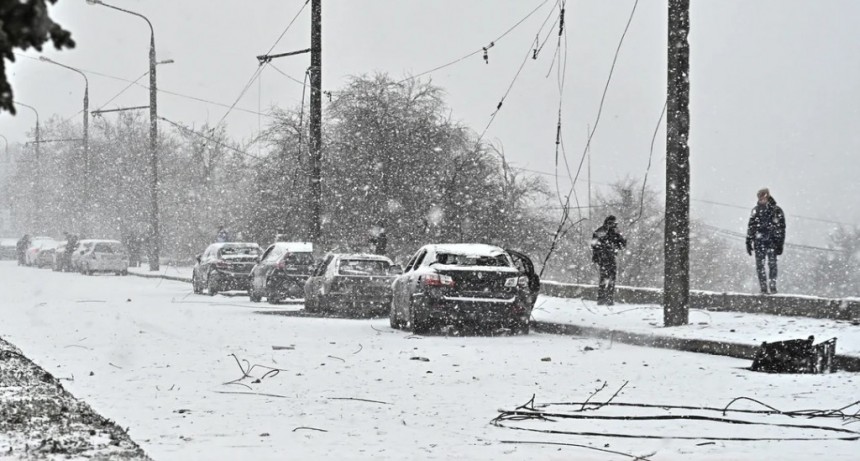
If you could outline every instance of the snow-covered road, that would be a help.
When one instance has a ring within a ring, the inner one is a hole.
[[[389,328],[387,319],[351,320],[256,314],[262,310],[296,311],[300,306],[274,308],[239,297],[192,295],[190,284],[163,280],[108,276],[91,277],[18,267],[12,262],[0,262],[0,336],[20,347],[27,356],[64,381],[68,389],[106,417],[116,420],[155,459],[439,459],[619,459],[619,455],[566,446],[503,444],[503,440],[548,441],[579,444],[637,455],[654,453],[651,459],[855,459],[859,442],[719,442],[701,445],[699,440],[650,440],[556,435],[502,429],[489,424],[500,408],[511,409],[536,395],[536,402],[583,401],[606,381],[608,388],[593,399],[606,401],[624,382],[629,382],[615,401],[723,407],[736,396],[754,397],[780,409],[841,407],[858,399],[856,375],[844,373],[811,376],[758,374],[746,371],[747,361],[672,351],[632,347],[596,340],[541,334],[504,337],[417,337]],[[699,426],[664,420],[642,429],[661,435],[702,434]],[[257,364],[286,370],[256,382],[267,370],[256,366],[240,384],[222,384],[243,376],[232,354],[251,365]],[[751,437],[761,429],[739,426],[732,431]],[[625,433],[626,423],[616,421],[613,432]]]

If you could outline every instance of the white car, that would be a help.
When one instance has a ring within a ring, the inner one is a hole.
[[[43,249],[48,250],[52,250],[56,248],[59,243],[51,237],[37,236],[32,239],[29,247],[25,253],[25,264],[29,266],[49,266],[51,259],[45,259],[44,256],[40,260],[39,255]]]
[[[91,275],[96,272],[113,272],[119,275],[128,275],[129,259],[127,250],[119,241],[113,240],[87,240],[82,242],[77,261],[77,265],[81,273]],[[86,246],[83,242],[87,242]]]
[[[4,259],[17,260],[17,239],[13,238],[0,238],[0,259]]]

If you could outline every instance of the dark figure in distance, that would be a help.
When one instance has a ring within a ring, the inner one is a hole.
[[[626,240],[617,230],[617,224],[615,216],[610,215],[605,220],[602,226],[595,231],[592,238],[591,245],[593,252],[592,261],[598,264],[599,272],[598,297],[597,301],[598,305],[613,305],[617,271],[616,254],[620,249],[626,247]]]
[[[29,234],[26,234],[17,242],[16,247],[18,261],[18,265],[25,265],[26,261],[26,257],[25,255],[28,248],[30,247],[31,241]]]
[[[762,294],[773,294],[777,292],[777,257],[783,253],[786,226],[784,213],[770,194],[768,189],[764,188],[757,192],[758,203],[752,210],[748,225],[746,240],[746,250],[749,255],[755,254],[756,268]],[[765,262],[767,262],[767,272],[765,268]]]
[[[374,254],[381,255],[385,255],[387,248],[387,236],[385,230],[381,222],[378,225],[373,227],[370,232],[371,234],[370,243],[373,247]]]
[[[215,241],[219,243],[224,242],[228,242],[229,240],[229,234],[227,230],[223,226],[219,226],[218,229],[216,236],[216,240]]]
[[[77,235],[64,232],[63,235],[65,236],[66,240],[65,250],[62,257],[63,258],[60,267],[62,271],[69,271],[73,270],[72,265],[72,258],[73,252],[77,250],[79,242],[79,239]]]

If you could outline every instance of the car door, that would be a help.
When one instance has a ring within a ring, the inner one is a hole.
[[[201,261],[199,271],[200,278],[203,282],[204,287],[208,284],[211,266],[214,258],[217,253],[218,248],[210,245],[206,250],[201,258]]]
[[[270,245],[265,251],[258,262],[254,267],[251,275],[252,279],[251,282],[253,289],[259,292],[264,288],[265,281],[269,271],[267,269],[267,260],[272,253],[276,245]]]
[[[533,306],[537,298],[540,288],[540,277],[536,272],[533,263],[529,257],[523,253],[512,250],[506,250],[517,268],[523,275],[527,277],[529,281],[528,285],[530,293],[530,305]]]
[[[409,271],[404,273],[401,290],[402,295],[401,300],[402,315],[408,319],[410,314],[409,309],[411,309],[411,301],[413,296],[417,291],[417,281],[419,276],[417,270],[420,266],[428,253],[428,249],[422,248],[415,256],[409,269]]]
[[[334,258],[334,255],[328,255],[318,264],[311,276],[307,279],[305,293],[306,298],[316,298],[320,293],[322,285],[324,281],[326,270]]]
[[[396,277],[392,285],[392,302],[397,313],[400,314],[403,306],[405,280],[408,278],[408,274],[421,250],[420,250],[414,254],[406,264],[403,270],[403,273]]]

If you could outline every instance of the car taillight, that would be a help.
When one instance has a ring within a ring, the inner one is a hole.
[[[452,287],[455,285],[454,281],[452,277],[446,275],[436,274],[428,274],[421,277],[422,285],[430,287],[444,287],[442,286]]]
[[[217,268],[222,269],[227,269],[228,267],[228,263],[222,260],[218,260],[215,264]]]
[[[517,277],[506,278],[504,285],[506,287],[514,287],[517,285],[518,279]]]
[[[529,278],[526,276],[520,276],[518,280],[518,283],[519,287],[524,289],[529,287]]]
[[[276,265],[276,269],[278,269],[283,270],[285,267],[285,262],[283,261],[279,261]]]

